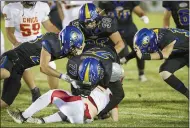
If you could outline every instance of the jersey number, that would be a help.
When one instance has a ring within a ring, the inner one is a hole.
[[[21,32],[24,37],[33,35],[37,35],[39,33],[40,25],[39,23],[36,23],[32,24],[20,24],[20,28]]]
[[[130,10],[124,10],[120,11],[116,10],[112,12],[108,12],[108,16],[114,17],[120,19],[128,19],[128,18],[131,14],[130,15]]]
[[[178,11],[179,19],[180,24],[183,25],[188,25],[189,23],[189,9],[185,8],[186,9],[182,9]]]

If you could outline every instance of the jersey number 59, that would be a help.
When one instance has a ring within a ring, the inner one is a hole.
[[[39,33],[40,25],[39,23],[36,23],[32,24],[20,24],[20,28],[21,32],[24,37],[33,35],[37,35]]]

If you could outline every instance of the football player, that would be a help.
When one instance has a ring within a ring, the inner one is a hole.
[[[58,108],[61,111],[52,115],[41,119],[41,120],[37,119],[36,121],[40,123],[45,123],[63,121],[69,120],[72,123],[83,123],[84,118],[91,119],[99,113],[109,104],[114,100],[112,99],[117,99],[119,102],[115,103],[114,107],[109,109],[108,112],[114,108],[117,109],[117,105],[120,101],[123,98],[124,94],[121,84],[117,84],[122,82],[119,80],[123,77],[122,70],[120,65],[116,63],[111,63],[114,61],[113,56],[114,54],[105,51],[106,49],[95,48],[85,52],[78,56],[69,59],[67,66],[67,72],[70,79],[75,81],[77,84],[73,85],[77,92],[74,96],[67,92],[62,90],[52,90],[48,92],[43,95],[26,110],[22,113],[18,112],[8,111],[9,114],[17,123],[21,123],[25,121],[35,113],[44,108],[51,103],[54,103]],[[110,98],[110,93],[106,93],[105,88],[108,87],[113,95]],[[118,114],[112,117],[116,122],[118,119]],[[114,84],[107,84],[111,81]],[[29,118],[29,122],[32,122]],[[83,97],[81,100],[81,96]],[[86,103],[87,105],[83,104]],[[116,111],[118,110],[113,110]]]
[[[100,16],[96,7],[93,3],[87,3],[82,6],[79,12],[79,18],[69,23],[74,26],[75,26],[79,28],[83,31],[86,41],[85,39],[85,46],[84,51],[85,51],[94,47],[105,47],[109,48],[118,53],[120,53],[120,52],[124,47],[125,46],[120,34],[119,34],[117,26],[117,20],[113,18],[106,16]]]
[[[166,28],[170,27],[170,17],[172,16],[177,28],[184,29],[189,31],[189,1],[163,1],[162,5],[165,9],[166,8],[164,15],[163,22],[163,27]]]
[[[164,81],[179,92],[189,98],[189,91],[181,80],[180,80],[174,75],[175,71],[176,71],[185,66],[185,65],[189,67],[189,31],[183,29],[171,28],[166,29],[162,28],[159,28],[151,29],[144,28],[139,31],[136,34],[134,38],[134,48],[139,59],[146,60],[158,60],[165,59],[165,61],[160,67],[159,73]]]
[[[64,90],[58,89],[51,90],[41,96],[24,111],[22,112],[18,111],[18,112],[10,110],[7,110],[8,113],[13,119],[16,123],[24,123],[24,122],[40,124],[47,123],[61,122],[63,121],[73,123],[89,123],[93,121],[93,119],[108,103],[110,99],[111,93],[109,89],[105,89],[100,86],[97,86],[91,93],[87,98],[86,98],[79,96],[75,96]],[[55,104],[55,105],[59,110],[59,111],[49,116],[41,118],[33,118],[32,116],[36,113],[48,106],[50,104]],[[118,121],[118,109],[117,107],[111,110],[111,116],[113,119],[113,121]]]
[[[82,32],[77,28],[73,26],[68,26],[58,34],[52,33],[51,32],[47,33],[41,37],[40,37],[35,40],[23,43],[14,49],[6,52],[0,57],[0,70],[1,76],[0,74],[0,79],[5,79],[4,82],[2,95],[1,100],[1,108],[3,108],[11,105],[18,93],[21,85],[20,80],[23,73],[25,69],[41,64],[45,64],[43,66],[48,69],[48,72],[56,72],[56,70],[49,66],[49,62],[54,60],[59,59],[77,54],[76,48],[80,49],[83,43],[84,39]],[[48,51],[45,56],[40,54],[42,53],[40,52],[45,52],[43,51]],[[47,55],[49,60],[47,61]],[[42,67],[42,71],[44,70]]]
[[[128,47],[127,46],[129,45],[133,52],[133,38],[136,32],[137,32],[137,28],[133,21],[132,13],[134,12],[145,24],[147,24],[149,23],[149,19],[139,5],[140,3],[140,1],[99,1],[98,6],[101,10],[104,10],[105,14],[109,16],[114,17],[117,19],[118,23],[118,29],[121,35],[125,42],[125,48],[121,51],[119,55],[121,59],[120,61],[122,64],[126,63],[125,55],[126,57],[129,53]],[[139,80],[143,82],[147,80],[147,79],[144,74],[144,70],[145,64],[144,60],[141,60],[136,56],[138,70]]]
[[[14,48],[18,46],[22,43],[30,41],[36,39],[38,35],[39,37],[41,34],[41,28],[42,24],[43,26],[47,31],[52,32],[58,33],[59,31],[50,21],[48,16],[50,11],[50,9],[47,3],[34,1],[23,1],[21,2],[16,2],[10,3],[4,6],[3,10],[3,14],[5,18],[5,25],[7,36],[10,42],[13,44]],[[40,93],[39,88],[36,87],[33,76],[30,70],[28,68],[23,74],[23,78],[31,90],[32,96],[32,101],[35,101],[40,95]],[[48,77],[48,81],[50,85],[51,88],[57,88],[58,84],[58,79],[52,77]],[[57,68],[54,62],[51,62],[50,64],[53,68]]]
[[[117,63],[117,54],[113,52],[113,51],[106,47],[107,48],[93,48],[86,51],[81,54],[81,55],[73,57],[68,61],[67,66],[67,73],[68,75],[71,79],[83,81],[87,83],[91,83],[89,87],[89,84],[81,84],[77,83],[77,85],[81,87],[79,89],[75,89],[74,86],[70,86],[73,88],[71,88],[72,94],[77,95],[85,95],[83,96],[89,95],[92,89],[98,85],[99,85],[105,88],[109,88],[111,91],[113,95],[110,100],[110,101],[106,107],[98,114],[99,118],[101,118],[117,105],[121,102],[120,101],[124,98],[124,91],[122,85],[122,80],[124,71],[122,67]],[[94,64],[98,65],[98,69],[93,66]],[[101,75],[96,75],[99,74]]]

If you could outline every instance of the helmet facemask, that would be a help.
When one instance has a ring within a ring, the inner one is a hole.
[[[36,5],[36,1],[22,1],[21,3],[23,4],[24,8],[30,8],[35,6]]]

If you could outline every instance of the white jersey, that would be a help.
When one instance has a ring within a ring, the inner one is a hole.
[[[111,91],[108,89],[104,90],[106,89],[102,89],[98,87],[96,87],[91,93],[90,95],[94,101],[96,105],[98,108],[98,113],[102,111],[106,106],[109,102],[110,100]]]
[[[80,9],[82,5],[88,3],[92,3],[92,1],[67,1],[66,0],[64,5],[64,3],[60,4],[62,5],[62,9],[64,14],[64,18],[62,22],[64,23],[62,23],[63,27],[67,27],[65,26],[69,25],[70,22],[78,18],[79,12]],[[72,7],[68,9],[65,8],[65,5],[65,4],[67,5],[77,5],[76,7]]]
[[[1,55],[5,52],[4,41],[4,36],[1,30],[1,43],[0,41],[1,45],[0,54]]]
[[[20,1],[15,3],[10,3],[4,6],[3,10],[3,14],[5,18],[5,27],[15,27],[15,32],[14,34],[18,42],[22,42],[21,43],[36,39],[36,37],[41,35],[41,23],[49,19],[48,14],[49,16],[50,9],[49,5],[47,3],[41,2],[37,2],[35,6],[31,8],[24,8]]]

